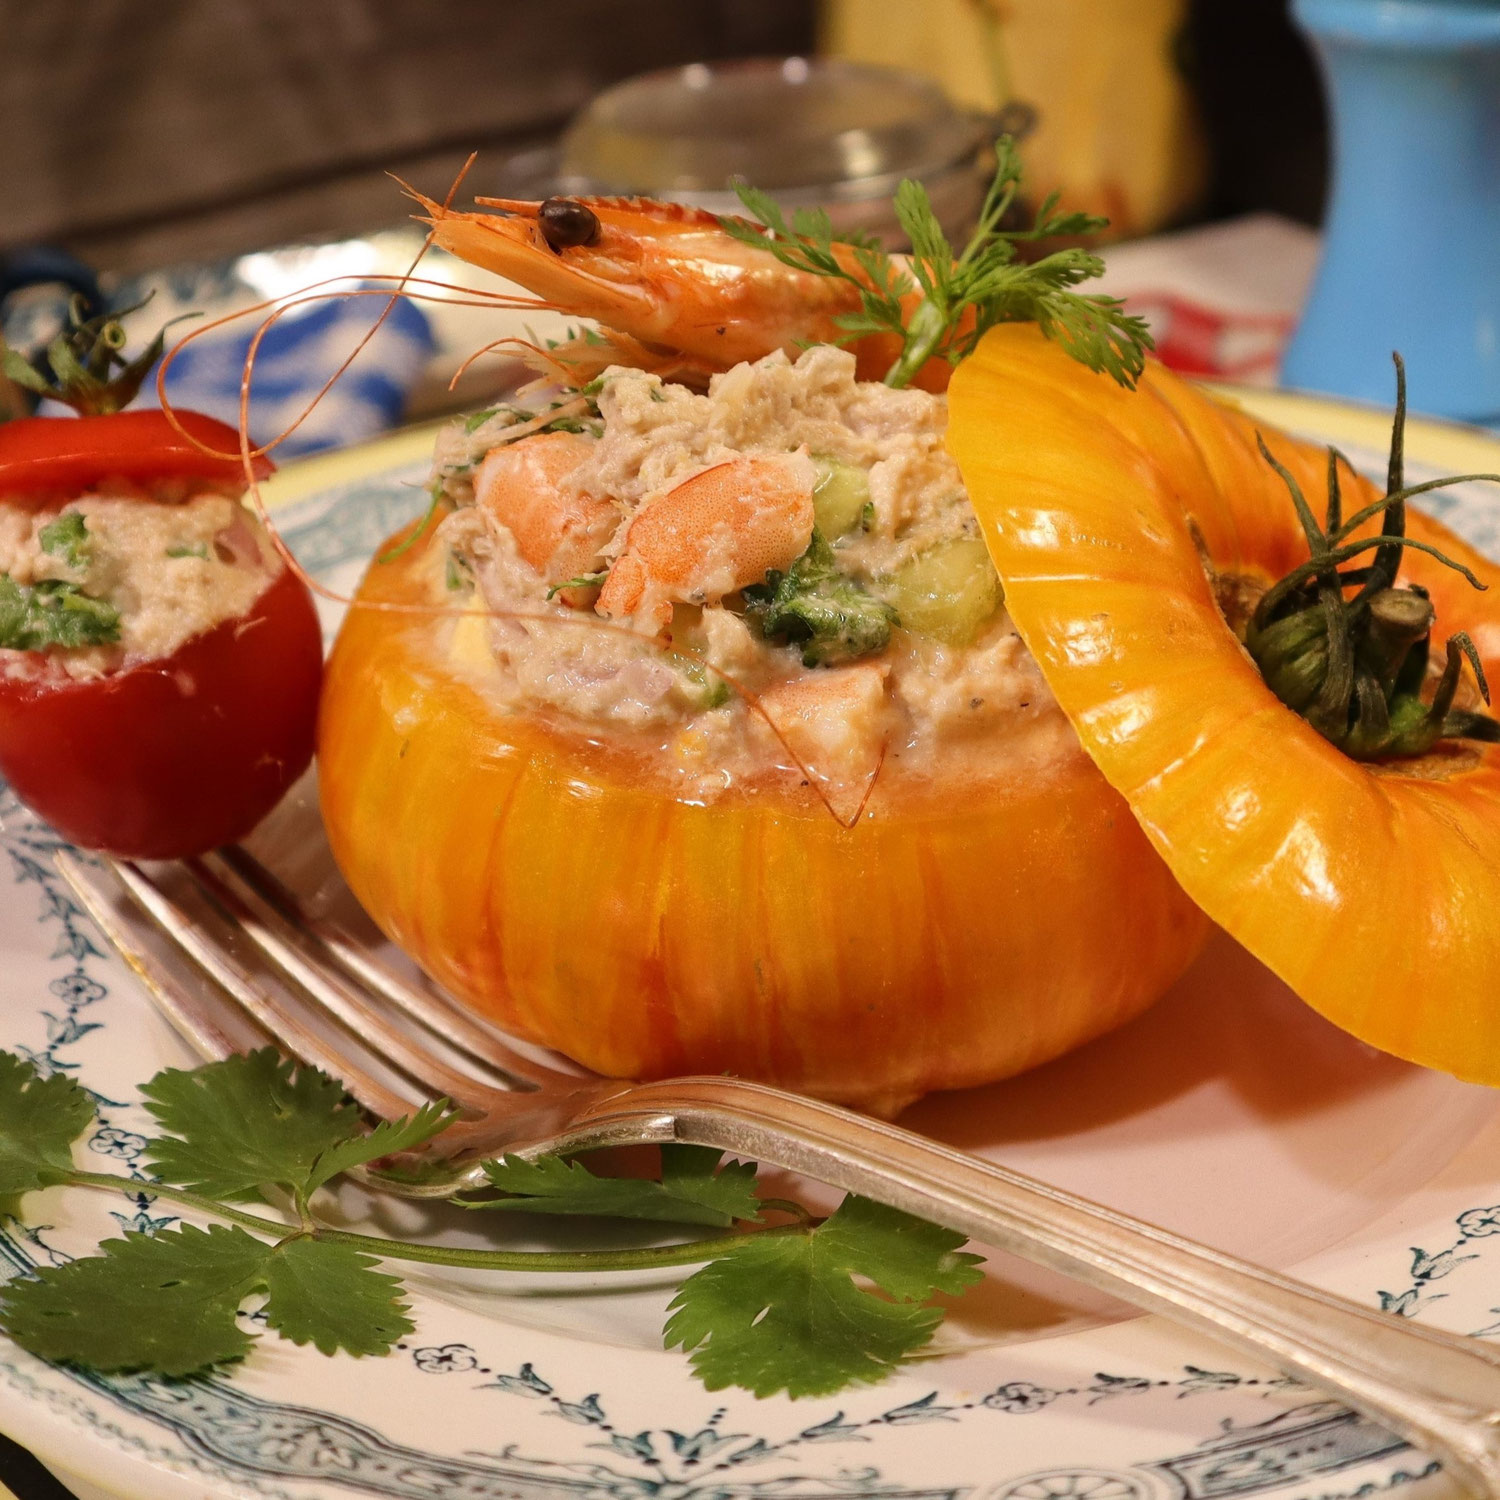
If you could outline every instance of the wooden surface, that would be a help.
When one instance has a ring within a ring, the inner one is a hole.
[[[123,269],[224,255],[307,236],[330,236],[374,227],[392,220],[389,168],[434,187],[447,182],[471,148],[486,152],[474,186],[515,146],[553,132],[598,89],[635,71],[702,58],[794,50],[811,43],[813,0],[560,0],[317,0],[71,0],[66,4],[0,0],[0,246],[58,241],[101,264]]]

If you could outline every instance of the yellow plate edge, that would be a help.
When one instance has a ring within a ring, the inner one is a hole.
[[[1361,446],[1381,453],[1389,449],[1392,409],[1341,400],[1307,392],[1212,384],[1205,386],[1212,394],[1280,427],[1315,433],[1324,441]],[[1467,424],[1413,415],[1407,423],[1407,449],[1413,457],[1451,473],[1500,472],[1500,435]]]
[[[386,469],[396,468],[431,456],[437,433],[453,419],[449,418],[396,430],[348,447],[291,461],[260,486],[262,497],[268,508],[277,509],[334,487]]]

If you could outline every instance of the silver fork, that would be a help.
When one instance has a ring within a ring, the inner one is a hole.
[[[789,1092],[728,1077],[691,1077],[639,1084],[566,1071],[512,1043],[419,981],[395,970],[344,923],[310,910],[247,851],[236,848],[184,864],[147,869],[60,853],[58,867],[105,934],[145,983],[160,1009],[206,1060],[269,1038],[286,1051],[339,1077],[369,1113],[387,1119],[410,1113],[416,1102],[446,1094],[465,1112],[446,1137],[453,1174],[442,1182],[389,1190],[440,1197],[482,1180],[477,1163],[488,1155],[586,1151],[621,1144],[687,1141],[780,1166],[944,1225],[1211,1334],[1335,1395],[1441,1460],[1452,1477],[1477,1494],[1500,1497],[1500,1353],[1472,1339],[1409,1323],[1196,1243],[887,1123]]]

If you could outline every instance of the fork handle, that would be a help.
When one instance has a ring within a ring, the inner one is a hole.
[[[1476,1340],[1406,1322],[1213,1249],[884,1122],[762,1085],[726,1078],[696,1078],[630,1086],[578,1115],[564,1150],[648,1139],[701,1144],[778,1165],[938,1223],[1219,1337],[1331,1393],[1441,1460],[1452,1477],[1480,1496],[1500,1496],[1500,1355]]]

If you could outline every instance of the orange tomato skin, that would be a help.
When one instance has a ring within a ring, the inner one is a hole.
[[[328,664],[319,743],[322,808],[333,850],[355,894],[385,932],[448,989],[510,1031],[550,1045],[605,1075],[644,1078],[727,1071],[890,1112],[928,1090],[988,1082],[1042,1062],[1139,1013],[1172,982],[1199,949],[1207,928],[1087,757],[1071,745],[1059,764],[980,787],[947,787],[906,803],[879,787],[864,820],[847,830],[793,782],[700,805],[675,800],[627,757],[606,754],[531,715],[502,713],[445,656],[443,620],[353,608]],[[421,548],[371,569],[362,600],[423,601]]]
[[[1352,761],[1273,697],[1222,615],[1204,565],[1262,589],[1309,555],[1286,487],[1257,451],[1255,424],[1152,363],[1135,393],[1094,375],[1024,327],[995,329],[952,382],[950,439],[1003,581],[1012,617],[1089,752],[1197,903],[1331,1021],[1379,1048],[1474,1081],[1500,1085],[1500,745],[1462,743],[1415,762],[1374,765]],[[1470,631],[1493,683],[1500,674],[1500,570],[1425,516],[1411,514],[1408,532],[1469,565],[1491,589],[1485,594],[1433,559],[1408,551],[1402,576],[1430,589],[1437,612],[1434,657],[1449,633]],[[1267,429],[1263,436],[1320,514],[1326,494],[1326,452]],[[1345,515],[1381,493],[1344,473]]]

